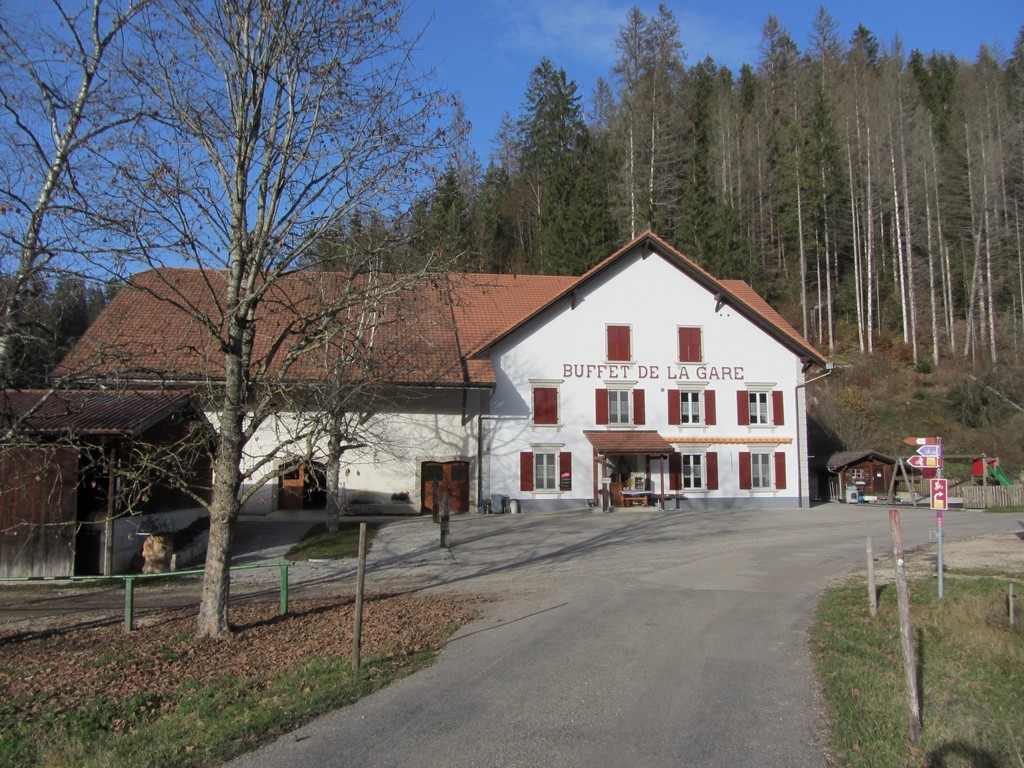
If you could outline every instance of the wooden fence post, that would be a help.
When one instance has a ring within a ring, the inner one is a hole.
[[[355,614],[355,620],[353,636],[353,668],[358,672],[361,661],[360,655],[361,651],[361,635],[366,551],[367,526],[366,522],[360,522],[358,552]]]
[[[869,535],[866,539],[866,552],[868,583],[869,605],[870,616],[874,618],[877,614],[877,592],[874,563],[872,538]]]
[[[910,613],[909,594],[906,577],[901,525],[898,510],[891,509],[890,518],[895,566],[901,640],[910,717],[909,721],[911,742],[915,743],[919,740],[921,731],[920,702],[917,686],[917,672],[915,660]]]

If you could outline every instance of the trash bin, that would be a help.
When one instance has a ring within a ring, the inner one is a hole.
[[[849,504],[857,504],[860,500],[860,494],[859,489],[855,486],[846,486],[845,491],[845,501]]]
[[[491,509],[490,510],[491,514],[502,514],[508,511],[509,497],[498,494],[492,494],[490,498]]]
[[[520,503],[518,499],[510,499],[508,503],[509,507],[509,514],[520,514]]]

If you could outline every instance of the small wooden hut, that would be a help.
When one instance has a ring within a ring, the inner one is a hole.
[[[872,450],[855,450],[834,453],[827,462],[827,467],[830,474],[829,484],[830,498],[844,500],[848,503],[855,503],[868,496],[888,496],[896,464],[896,459]]]
[[[132,514],[152,516],[199,506],[195,497],[207,498],[213,475],[209,451],[212,428],[187,392],[72,390],[7,390],[0,393],[0,577],[53,577],[125,571],[141,547],[141,540],[115,543],[115,523]],[[162,478],[154,454],[176,464],[177,478],[171,483]],[[162,521],[161,532],[175,522]]]

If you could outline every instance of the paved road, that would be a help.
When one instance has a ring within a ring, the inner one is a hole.
[[[864,536],[873,535],[877,552],[891,547],[886,507],[827,505],[808,510],[777,511],[565,513],[495,517],[472,515],[452,520],[452,563],[439,575],[437,589],[495,593],[483,619],[459,631],[433,667],[230,764],[236,766],[449,767],[584,766],[588,768],[826,766],[820,715],[805,635],[817,595],[833,579],[864,563]],[[1022,523],[1006,516],[948,512],[945,531],[949,539],[996,531],[1014,537]],[[927,545],[935,515],[925,509],[902,511],[906,547]]]

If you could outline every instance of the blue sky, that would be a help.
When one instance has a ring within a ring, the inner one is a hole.
[[[419,66],[436,65],[439,86],[460,94],[473,127],[472,141],[485,165],[503,113],[518,114],[530,72],[545,55],[577,82],[580,93],[588,100],[598,76],[608,77],[616,56],[615,41],[631,7],[637,6],[649,17],[657,14],[658,0],[412,0],[405,24],[408,35],[426,26],[418,57]],[[864,24],[887,49],[899,35],[905,50],[944,51],[973,62],[982,43],[1008,54],[1024,22],[1024,4],[1019,0],[858,0],[824,5],[838,23],[840,37],[847,41],[859,22]],[[709,2],[666,2],[679,24],[688,65],[709,56],[736,72],[744,62],[757,63],[763,23],[770,12],[775,15],[803,51],[807,46],[813,20],[822,3],[793,0],[766,3],[755,0],[713,0]]]

